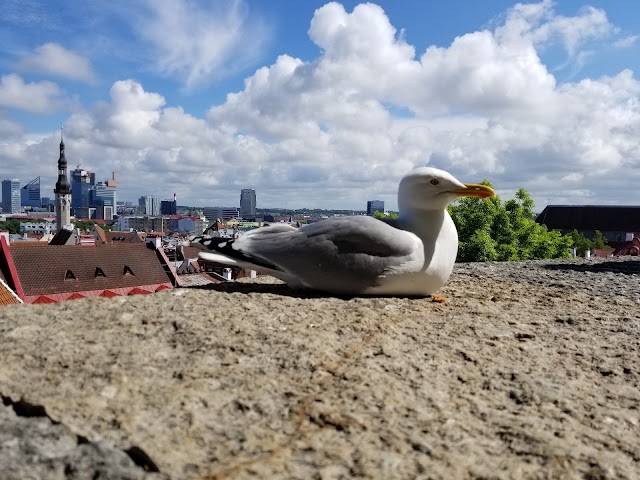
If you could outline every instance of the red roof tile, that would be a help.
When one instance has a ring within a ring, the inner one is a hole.
[[[67,296],[67,300],[72,300],[77,299],[86,298],[86,296],[77,292],[73,292],[68,298]]]
[[[119,294],[111,290],[104,290],[100,295],[100,297],[111,298],[117,296],[119,296]]]
[[[0,306],[15,304],[22,303],[18,299],[14,292],[11,291],[4,281],[0,281]]]
[[[40,295],[35,301],[32,302],[35,304],[45,304],[56,303],[56,300],[44,295]]]
[[[12,244],[10,250],[22,287],[26,296],[136,287],[148,285],[156,285],[171,282],[155,251],[142,245],[124,243],[113,245],[103,245],[93,248],[82,248],[75,245],[54,245],[40,246]]]

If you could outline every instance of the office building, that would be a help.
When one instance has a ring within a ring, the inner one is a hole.
[[[375,211],[380,211],[378,212],[384,213],[384,201],[378,200],[370,200],[372,201],[367,201],[367,215],[369,216],[373,216]]]
[[[20,203],[20,183],[18,179],[7,179],[2,181],[2,205],[3,213],[10,214],[19,213],[21,210]]]
[[[175,199],[173,200],[162,200],[161,202],[160,211],[161,215],[176,215],[177,213],[177,208],[176,201]]]
[[[41,200],[41,204],[42,208],[46,210],[48,212],[54,212],[55,210],[55,204],[53,200],[49,197],[42,197]]]
[[[153,231],[164,231],[163,219],[160,217],[138,216],[120,216],[117,221],[117,231],[146,231],[148,232]]]
[[[162,200],[160,204],[160,215],[177,215],[177,198],[175,192],[173,195],[173,200]]]
[[[240,216],[244,219],[255,218],[256,214],[256,194],[255,190],[251,189],[241,189],[240,206]]]
[[[95,218],[97,219],[112,220],[114,215],[116,212],[116,189],[115,174],[113,180],[97,183],[90,192],[90,204],[92,208],[95,208]]]
[[[206,207],[202,208],[203,215],[204,215],[208,222],[214,222],[217,220],[225,220],[234,219],[239,217],[239,211],[237,207]]]
[[[205,222],[201,217],[193,216],[186,216],[182,217],[176,217],[165,219],[164,232],[174,232],[202,234],[205,227]]]
[[[75,210],[86,209],[90,207],[90,192],[95,185],[95,173],[80,168],[79,164],[76,169],[72,170],[70,174],[71,189],[73,193],[71,202],[72,211],[75,216],[82,216]]]
[[[23,186],[20,192],[21,202],[22,207],[41,208],[41,191],[40,178],[39,176]]]
[[[161,213],[160,203],[160,199],[156,197],[150,196],[140,196],[138,204],[138,213],[143,215],[154,216],[159,216]]]

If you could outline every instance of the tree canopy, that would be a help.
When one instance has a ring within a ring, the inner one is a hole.
[[[534,203],[529,193],[521,187],[516,193],[515,198],[504,202],[498,196],[482,200],[478,198],[466,197],[449,206],[449,212],[457,228],[459,237],[459,248],[457,261],[463,262],[486,261],[511,261],[570,257],[571,248],[574,242],[570,235],[565,235],[558,231],[549,231],[546,226],[537,224],[534,220]],[[491,186],[490,182],[484,180],[482,184]]]
[[[90,232],[93,226],[99,222],[88,220],[74,220],[73,223],[74,227],[79,229],[82,232]],[[105,230],[112,230],[114,227],[107,225],[99,225]]]
[[[604,249],[610,248],[605,237],[600,230],[596,230],[594,238],[590,239],[580,232],[573,230],[570,234],[578,256],[583,256],[587,250]]]
[[[386,213],[376,210],[373,215],[374,218],[381,219],[389,218],[393,219],[398,218],[398,214],[394,212],[390,212]]]
[[[6,221],[0,222],[0,230],[6,230],[11,234],[16,234],[20,233],[20,227],[22,222],[18,219],[7,219]]]

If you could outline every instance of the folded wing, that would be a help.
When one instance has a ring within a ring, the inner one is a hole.
[[[393,227],[371,217],[335,217],[295,229],[287,225],[276,225],[253,230],[236,239],[199,239],[200,247],[206,249],[200,256],[213,260],[254,269],[277,276],[291,284],[329,291],[351,293],[361,291],[377,284],[379,279],[388,271],[401,269],[404,264],[415,262],[422,253],[420,240],[413,234]],[[206,251],[214,254],[212,258]]]

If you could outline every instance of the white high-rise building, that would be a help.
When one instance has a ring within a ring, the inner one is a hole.
[[[139,199],[139,213],[150,216],[157,216],[161,215],[161,202],[160,198],[151,196],[141,196]]]
[[[243,218],[254,218],[256,215],[256,193],[254,189],[241,189],[240,206],[240,216]]]

